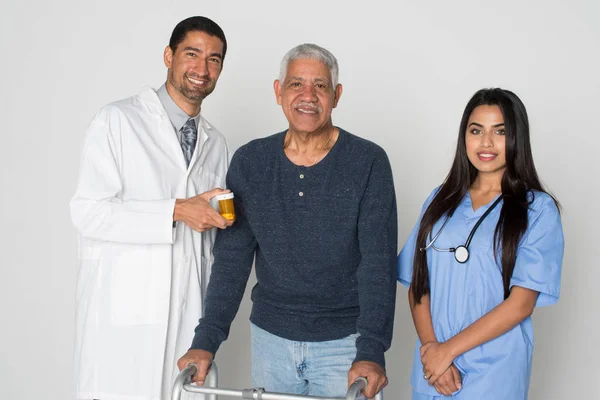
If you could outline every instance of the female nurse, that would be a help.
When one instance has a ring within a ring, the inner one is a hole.
[[[427,400],[453,398],[467,400],[518,400],[527,398],[534,342],[531,316],[535,307],[553,304],[558,300],[564,243],[558,203],[541,185],[534,165],[530,144],[528,117],[524,105],[513,92],[496,88],[479,90],[467,104],[461,122],[454,162],[444,183],[433,191],[423,206],[420,218],[398,258],[399,281],[409,287],[409,303],[418,336],[411,378],[414,400]]]

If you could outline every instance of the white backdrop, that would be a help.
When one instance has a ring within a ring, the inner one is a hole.
[[[598,393],[600,348],[598,342],[600,292],[595,285],[600,279],[596,242],[600,219],[589,204],[598,198],[599,111],[600,4],[597,0],[480,2],[473,0],[415,2],[403,1],[248,1],[128,0],[78,1],[2,0],[0,15],[0,102],[1,224],[0,233],[0,399],[71,400],[73,323],[76,273],[76,234],[69,221],[68,202],[75,189],[81,144],[87,124],[103,104],[137,93],[144,85],[159,86],[167,76],[161,57],[175,23],[191,15],[207,15],[219,23],[226,33],[230,47],[216,91],[203,103],[203,114],[225,134],[234,149],[254,138],[268,135],[287,127],[273,96],[272,83],[277,76],[280,59],[288,49],[302,42],[314,42],[329,49],[338,57],[344,93],[334,115],[334,123],[383,146],[391,159],[398,197],[400,246],[405,240],[429,191],[441,182],[449,168],[462,110],[472,94],[481,87],[500,86],[514,91],[523,99],[530,115],[535,160],[542,179],[562,203],[566,244],[561,299],[557,306],[535,311],[536,344],[530,396],[533,400],[594,398]],[[403,287],[399,287],[393,348],[387,353],[390,382],[388,399],[410,399],[408,379],[415,336]],[[249,387],[249,297],[245,298],[231,333],[218,355],[223,386]]]

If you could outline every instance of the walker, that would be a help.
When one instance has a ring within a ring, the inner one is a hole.
[[[244,399],[245,400],[356,400],[367,384],[367,380],[362,377],[358,378],[349,388],[345,397],[319,397],[304,395],[297,395],[281,393],[272,393],[266,392],[263,388],[239,389],[218,388],[218,372],[216,364],[213,362],[206,378],[204,386],[196,386],[191,384],[191,378],[197,371],[197,364],[190,364],[179,373],[174,383],[171,400],[180,400],[182,392],[198,393],[207,394],[207,400],[217,400],[219,396],[224,396]],[[383,396],[381,392],[374,397],[374,400],[383,400]]]

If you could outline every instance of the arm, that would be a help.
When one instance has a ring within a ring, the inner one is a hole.
[[[412,285],[411,285],[408,292],[409,302],[411,312],[413,320],[419,339],[422,344],[433,342],[437,342],[434,331],[433,326],[430,308],[430,299],[429,295],[423,296],[419,305],[415,303],[412,290]]]
[[[357,271],[360,312],[357,322],[357,329],[360,335],[357,341],[357,354],[349,374],[349,383],[353,382],[358,376],[365,376],[369,383],[363,394],[368,398],[374,397],[386,384],[384,352],[390,347],[393,330],[396,291],[397,215],[394,185],[390,164],[382,149],[374,159],[360,206],[358,222],[358,238],[361,256],[361,260]]]
[[[120,167],[121,153],[120,142],[116,133],[111,131],[110,120],[110,110],[105,109],[96,116],[88,129],[82,155],[80,175],[76,193],[70,203],[72,222],[82,236],[92,239],[125,243],[150,244],[169,244],[174,242],[173,220],[182,220],[193,228],[205,230],[210,225],[224,228],[229,225],[208,203],[209,198],[223,191],[211,191],[199,196],[184,200],[168,199],[144,200],[122,200],[123,186]]]
[[[409,289],[409,302],[413,320],[419,339],[422,344],[437,343],[434,331],[430,308],[430,295],[422,296],[420,304],[415,303],[411,286]],[[441,394],[446,396],[450,396],[462,387],[462,382],[460,374],[457,368],[453,364],[438,377],[434,384],[435,389]]]
[[[425,374],[431,377],[429,381],[432,385],[442,373],[451,365],[455,358],[468,351],[502,335],[515,327],[532,314],[539,292],[514,285],[508,298],[489,312],[452,338],[443,343],[428,343],[423,345],[421,351]]]
[[[409,288],[408,297],[411,313],[418,336],[421,343],[436,343],[437,341],[433,327],[431,312],[430,295],[423,296],[420,304],[415,304],[411,284],[414,262],[414,257],[416,242],[421,220],[427,208],[439,190],[439,187],[432,191],[424,203],[421,210],[420,216],[409,236],[398,257],[398,281]],[[459,371],[455,365],[451,365],[440,377],[433,385],[437,392],[446,396],[450,396],[462,387],[462,379]]]

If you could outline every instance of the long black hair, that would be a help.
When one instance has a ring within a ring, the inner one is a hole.
[[[545,192],[539,179],[534,165],[530,143],[529,122],[524,104],[513,92],[497,88],[477,90],[466,106],[461,121],[454,160],[450,172],[422,217],[416,242],[413,273],[411,285],[414,300],[418,304],[423,296],[429,294],[430,288],[426,252],[420,249],[426,248],[426,240],[436,222],[445,215],[449,215],[454,212],[461,202],[477,176],[478,172],[467,157],[465,136],[469,119],[474,109],[482,105],[495,105],[499,107],[504,118],[506,166],[501,182],[503,204],[494,235],[494,255],[501,245],[502,274],[505,300],[510,294],[509,286],[516,260],[518,245],[528,226],[528,207],[533,200],[532,191]]]

